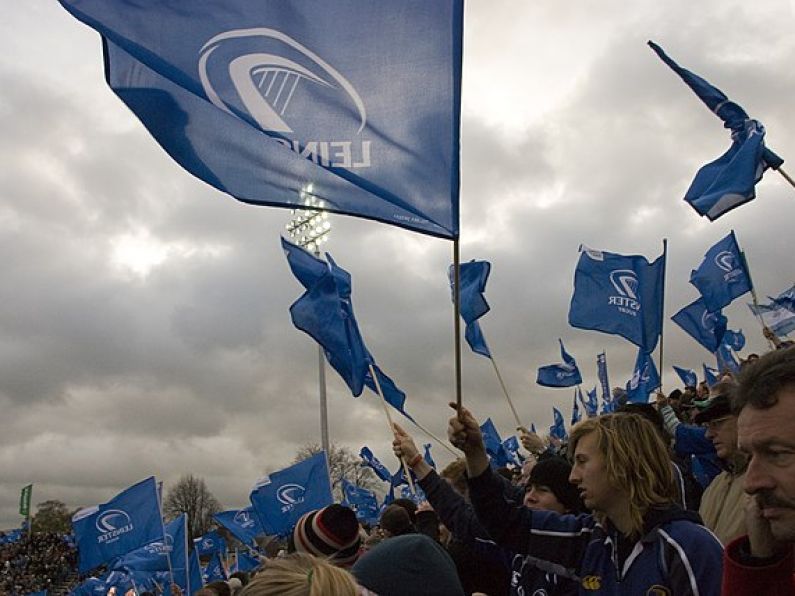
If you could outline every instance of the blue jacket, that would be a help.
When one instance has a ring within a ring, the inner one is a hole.
[[[503,497],[499,481],[488,468],[482,475],[469,480],[471,502],[480,521],[496,542],[516,552],[544,559],[575,571],[580,578],[580,595],[605,594],[635,596],[644,594],[686,596],[690,595],[719,596],[721,588],[722,546],[715,536],[700,524],[698,515],[675,506],[651,510],[646,516],[643,537],[634,542],[629,541],[610,524],[603,526],[591,515],[562,515],[546,511],[535,511],[516,506]]]

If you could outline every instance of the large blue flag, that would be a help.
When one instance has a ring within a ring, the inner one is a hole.
[[[568,435],[565,426],[565,422],[562,413],[558,409],[553,407],[553,424],[549,430],[550,436],[558,439],[562,441],[566,439]]]
[[[106,503],[79,511],[71,518],[79,553],[79,572],[84,573],[98,566],[155,540],[162,540],[164,532],[155,477],[150,477],[128,488]]]
[[[597,373],[602,391],[602,397],[603,401],[609,401],[611,397],[611,391],[609,383],[608,372],[605,352],[601,352],[596,356],[597,364]]]
[[[380,479],[386,482],[390,481],[392,476],[388,469],[378,460],[367,446],[363,446],[361,449],[359,454],[362,459],[364,464],[370,467]]]
[[[717,115],[731,131],[732,145],[722,156],[700,169],[685,196],[685,200],[701,215],[713,221],[728,211],[755,198],[755,185],[768,167],[778,168],[784,163],[781,158],[765,147],[764,140],[765,130],[761,123],[750,118],[743,108],[728,99],[724,93],[697,75],[681,67],[664,53],[660,47],[650,41],[649,45],[667,65],[679,75],[713,113]]]
[[[581,248],[581,254],[575,271],[574,291],[569,312],[569,324],[575,327],[620,335],[648,352],[654,351],[662,328],[662,309],[664,288],[665,254],[650,264],[643,256],[629,256]]]
[[[247,546],[257,548],[256,536],[264,533],[256,514],[251,506],[237,510],[231,510],[217,513],[212,516],[216,521],[228,530],[239,540]]]
[[[795,329],[795,311],[775,303],[754,305],[749,303],[748,305],[754,315],[759,316],[762,320],[763,324],[769,328],[778,336],[787,335]]]
[[[281,238],[282,246],[291,269],[306,291],[290,308],[291,317],[295,326],[309,335],[321,345],[329,363],[340,375],[346,383],[354,396],[360,396],[365,385],[377,393],[377,388],[369,368],[371,364],[375,371],[385,400],[396,409],[411,419],[404,409],[405,395],[377,365],[364,343],[353,311],[351,275],[336,264],[327,252],[327,263],[315,257],[305,250]]]
[[[484,297],[485,288],[490,272],[491,265],[488,261],[472,261],[459,265],[459,276],[461,288],[460,293],[460,314],[466,325],[465,338],[472,351],[487,357],[491,358],[491,354],[479,325],[478,319],[490,311],[490,307]],[[448,268],[448,275],[451,291],[455,292],[454,283],[454,269],[452,265]]]
[[[402,0],[384,5],[347,0],[333,2],[262,0],[193,0],[188,11],[158,0],[60,0],[66,10],[102,34],[107,82],[162,146],[185,170],[240,200],[255,204],[298,207],[301,186],[311,181],[313,194],[324,200],[326,210],[378,220],[428,234],[450,238],[458,236],[459,136],[463,0],[450,0],[429,4],[422,0]]]
[[[724,336],[726,330],[727,320],[720,311],[710,312],[704,303],[703,298],[699,298],[676,313],[671,319],[700,344],[710,352],[714,352],[718,347]]]
[[[675,371],[682,381],[685,387],[697,387],[698,382],[696,372],[690,369],[687,369],[673,365]]]
[[[271,474],[256,485],[250,495],[250,500],[265,531],[270,535],[288,535],[300,517],[307,512],[325,507],[333,502],[326,451],[321,452],[289,467]]]
[[[211,555],[217,552],[222,552],[225,556],[228,551],[228,547],[225,539],[217,530],[212,530],[199,537],[194,540],[194,545],[199,556],[201,557]]]
[[[661,381],[656,367],[650,355],[642,350],[639,350],[632,376],[632,378],[627,382],[626,389],[629,402],[638,403],[648,403],[649,394],[656,389],[660,387]]]
[[[751,280],[733,230],[728,235],[709,249],[699,267],[691,272],[690,283],[696,287],[703,298],[706,309],[712,312],[716,312],[732,302],[736,298],[752,290]]]
[[[569,387],[580,384],[583,380],[574,358],[567,353],[561,339],[559,339],[562,363],[543,366],[538,368],[537,375],[537,384],[548,387]]]
[[[720,379],[720,371],[716,369],[703,364],[704,379],[708,387],[712,387],[718,383]]]
[[[194,593],[204,585],[202,571],[200,563],[200,558],[195,547],[190,549],[189,564],[189,580],[191,587],[192,593]]]

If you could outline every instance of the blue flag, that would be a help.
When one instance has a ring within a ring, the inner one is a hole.
[[[771,302],[776,305],[787,309],[791,311],[795,312],[795,284],[793,286],[781,293],[775,298],[770,298]]]
[[[205,584],[217,581],[225,581],[228,579],[224,565],[219,552],[216,552],[209,561],[203,572],[203,579]]]
[[[559,339],[562,363],[539,367],[537,374],[537,384],[548,387],[569,387],[580,384],[583,380],[574,358],[567,353],[561,340]]]
[[[664,288],[665,254],[650,264],[643,256],[628,256],[583,248],[575,271],[574,290],[568,317],[570,326],[619,335],[649,352],[655,349],[662,327],[662,309]]]
[[[370,524],[377,524],[379,515],[379,506],[378,501],[374,492],[370,490],[356,485],[343,478],[342,483],[343,494],[349,506],[356,514],[357,520]]]
[[[648,403],[649,394],[656,389],[660,387],[661,383],[659,375],[653,360],[650,355],[642,350],[639,350],[632,377],[627,383],[626,388],[629,402],[636,403]]]
[[[746,343],[745,337],[741,330],[735,331],[727,330],[723,337],[722,342],[730,347],[736,352],[738,352],[743,349]]]
[[[718,370],[722,373],[728,371],[734,373],[738,373],[740,370],[740,365],[733,353],[731,347],[724,343],[722,343],[715,352]]]
[[[436,465],[431,455],[432,443],[427,443],[429,444],[424,444],[424,459],[427,464],[431,467],[435,469]]]
[[[239,540],[245,545],[256,548],[256,536],[264,533],[255,512],[251,506],[242,509],[220,512],[213,515],[213,519],[228,530]]]
[[[754,305],[749,303],[748,305],[753,314],[761,318],[764,325],[771,329],[777,336],[782,336],[787,335],[795,329],[795,311],[775,303]]]
[[[609,401],[611,397],[611,392],[610,388],[606,358],[606,352],[597,354],[597,373],[602,391],[602,397],[603,401]]]
[[[295,326],[309,335],[321,345],[329,363],[340,375],[346,383],[354,396],[360,396],[365,385],[377,393],[376,385],[369,368],[372,363],[385,400],[396,409],[410,419],[410,415],[404,410],[405,395],[377,365],[364,343],[353,310],[351,297],[352,287],[350,274],[335,263],[330,255],[326,254],[328,263],[316,258],[307,251],[281,238],[282,246],[291,269],[307,291],[290,306],[291,317]]]
[[[671,319],[700,344],[710,352],[714,352],[720,344],[726,331],[727,320],[720,311],[710,312],[706,307],[703,298],[699,298],[676,313]]]
[[[191,588],[191,593],[195,593],[199,589],[204,586],[202,571],[200,563],[200,559],[195,547],[190,549],[189,564],[189,580]]]
[[[690,283],[696,287],[703,298],[706,309],[712,312],[716,312],[732,302],[736,298],[752,290],[751,280],[733,231],[709,249],[699,267],[691,272]]]
[[[72,517],[72,524],[79,552],[79,572],[84,573],[98,566],[155,540],[162,540],[164,530],[160,510],[155,477],[150,477],[128,488],[106,503],[79,511]]]
[[[513,462],[512,458],[505,448],[498,432],[490,417],[480,427],[483,438],[483,442],[487,453],[490,457],[492,466],[497,467],[505,466]]]
[[[692,369],[687,369],[674,365],[673,368],[678,375],[682,381],[685,387],[697,387],[698,382],[696,373]]]
[[[503,440],[502,445],[505,451],[510,457],[513,463],[517,465],[521,465],[524,458],[523,459],[519,452],[520,446],[517,437],[514,435]]]
[[[570,426],[573,426],[578,423],[581,419],[581,415],[578,402],[578,391],[579,393],[579,400],[582,401],[582,393],[579,387],[574,392],[573,406],[572,409],[572,414]]]
[[[392,476],[388,469],[377,459],[368,447],[365,446],[361,448],[359,455],[362,459],[364,464],[370,467],[380,479],[386,482],[390,482]]]
[[[431,11],[423,0],[403,0],[385,5],[346,0],[324,3],[307,0],[249,2],[245,0],[193,0],[188,11],[157,0],[60,0],[65,9],[103,35],[106,81],[172,158],[193,175],[240,200],[254,204],[297,208],[301,186],[311,180],[313,194],[324,200],[326,210],[373,219],[444,238],[458,237],[459,136],[462,24],[462,0],[436,3]]]
[[[223,553],[225,556],[228,551],[228,549],[226,541],[217,530],[213,530],[206,533],[201,537],[194,539],[194,545],[199,556],[201,557],[211,555],[217,552]]]
[[[270,535],[287,535],[293,528],[300,517],[307,512],[323,508],[333,502],[326,451],[322,451],[304,460],[280,471],[273,473],[263,481],[257,483],[250,495],[250,500],[265,531]]]
[[[472,261],[460,265],[459,270],[460,283],[461,287],[460,294],[460,312],[462,319],[466,322],[465,338],[472,351],[481,355],[491,358],[491,354],[477,320],[491,310],[484,296],[485,288],[490,272],[491,265],[488,261]],[[451,291],[455,292],[454,283],[454,270],[452,264],[448,270],[448,275]]]
[[[720,372],[716,369],[703,364],[704,379],[709,388],[715,385],[719,382],[719,376]]]
[[[559,410],[553,407],[553,424],[549,430],[550,436],[565,441],[568,435],[565,426],[564,418]]]
[[[784,162],[781,158],[765,147],[764,140],[765,130],[761,123],[750,118],[743,108],[728,99],[724,93],[697,75],[681,67],[664,53],[660,47],[650,41],[649,45],[658,55],[724,123],[725,127],[731,130],[732,145],[722,156],[700,169],[685,196],[685,200],[701,215],[713,221],[730,210],[755,198],[755,185],[769,166],[777,170]]]
[[[242,552],[236,555],[235,572],[249,572],[258,568],[261,564],[261,560],[256,555],[248,553]]]
[[[586,391],[588,398],[584,403],[584,408],[586,412],[587,417],[593,417],[598,415],[598,407],[597,388],[595,387],[590,391]]]

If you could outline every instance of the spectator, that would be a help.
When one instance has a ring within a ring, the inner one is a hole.
[[[240,591],[240,596],[359,596],[361,593],[354,578],[349,572],[322,559],[303,553],[295,553],[282,558],[269,559],[266,566]]]
[[[333,564],[343,567],[348,567],[354,563],[360,547],[360,538],[359,525],[355,514],[350,508],[337,504],[332,504],[322,509],[309,512],[303,515],[297,523],[291,536],[291,541],[288,547],[288,552],[302,552],[326,558]]]

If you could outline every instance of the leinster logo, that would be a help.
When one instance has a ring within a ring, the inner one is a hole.
[[[743,272],[739,265],[735,254],[730,251],[721,251],[714,258],[715,265],[724,272],[724,281],[729,283],[734,281],[738,278],[742,276]]]
[[[283,505],[281,509],[283,513],[285,513],[291,510],[296,506],[305,501],[304,497],[306,490],[304,487],[298,484],[289,483],[280,487],[276,493],[277,500]]]
[[[115,542],[123,534],[132,531],[134,526],[130,517],[125,511],[117,509],[111,509],[100,514],[96,521],[96,528],[98,532],[97,538],[97,542],[101,544]]]
[[[210,38],[200,50],[198,65],[200,81],[209,101],[224,112],[250,122],[302,156],[326,167],[358,168],[370,166],[370,141],[360,139],[367,122],[366,108],[360,95],[347,78],[325,59],[285,33],[272,28],[252,28],[227,31]]]
[[[640,309],[640,303],[638,299],[638,288],[639,284],[637,276],[634,271],[627,269],[613,270],[610,274],[610,280],[617,294],[608,298],[608,304],[616,306],[619,312],[635,316]]]
[[[245,510],[239,510],[235,515],[233,519],[234,523],[235,523],[243,528],[249,528],[254,527],[255,523],[249,511]]]

